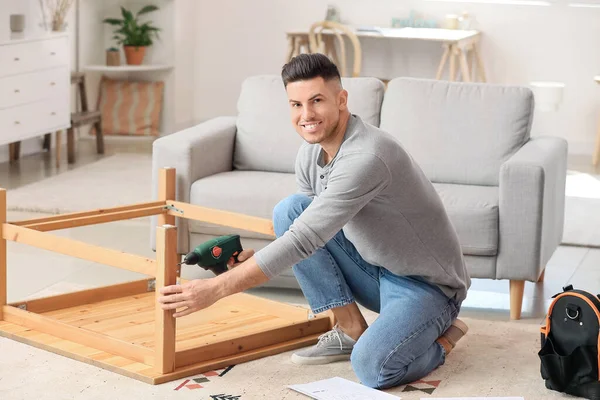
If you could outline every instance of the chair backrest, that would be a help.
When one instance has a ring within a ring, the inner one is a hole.
[[[290,111],[286,92],[280,76],[274,75],[263,75],[247,78],[243,83],[237,105],[238,109],[237,128],[233,165],[235,169],[293,173],[297,151],[302,143],[302,139],[295,130],[290,119]],[[342,85],[349,92],[348,107],[351,112],[361,117],[365,122],[378,126],[384,91],[384,85],[379,79],[367,77],[358,78],[342,78]]]
[[[435,182],[497,186],[499,182],[500,166],[529,140],[534,108],[533,92],[526,87],[497,85],[480,83],[464,83],[412,78],[396,78],[389,82],[382,106],[380,127],[396,137],[421,167],[429,179]]]
[[[362,57],[362,52],[359,40],[355,33],[351,29],[344,25],[333,21],[321,21],[313,24],[309,30],[309,47],[311,53],[321,53],[327,55],[338,67],[342,76],[347,76],[356,77],[360,76]],[[347,58],[344,36],[348,37],[353,48],[353,58],[352,73],[348,75],[346,66]]]

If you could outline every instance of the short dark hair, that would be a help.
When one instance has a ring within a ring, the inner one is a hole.
[[[285,88],[289,83],[304,80],[308,80],[319,77],[323,78],[326,81],[337,79],[341,84],[341,79],[339,71],[336,65],[326,56],[320,53],[315,53],[311,54],[301,54],[291,59],[288,63],[283,66],[281,75]]]

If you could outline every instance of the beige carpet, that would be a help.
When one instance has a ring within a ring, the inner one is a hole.
[[[86,165],[62,173],[40,181],[7,191],[7,197],[8,209],[14,211],[28,211],[54,214],[112,207],[148,201],[152,201],[151,184],[151,155],[131,153],[114,155]]]
[[[291,363],[289,352],[234,366],[222,376],[218,376],[223,370],[213,373],[201,374],[156,386],[149,385],[85,364],[0,337],[0,398],[4,400],[13,399],[125,399],[135,398],[178,399],[241,399],[301,399],[306,397],[287,388],[291,384],[305,383],[337,376],[357,381],[348,361],[319,366],[299,366]],[[526,400],[570,397],[546,390],[539,371],[539,335],[538,326],[530,321],[500,322],[465,319],[471,330],[448,357],[446,363],[420,382],[409,386],[402,386],[385,391],[405,399],[446,397],[523,396]],[[372,314],[367,316],[368,321],[374,318]],[[220,394],[226,396],[212,397]]]

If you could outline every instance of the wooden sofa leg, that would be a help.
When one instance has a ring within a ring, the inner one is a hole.
[[[537,281],[538,283],[542,283],[544,282],[545,274],[545,269],[544,269],[539,277]]]
[[[519,320],[521,316],[522,305],[523,297],[524,293],[525,281],[521,280],[510,280],[510,320]]]

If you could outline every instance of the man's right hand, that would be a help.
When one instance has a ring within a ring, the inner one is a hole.
[[[227,264],[229,268],[233,268],[236,267],[246,260],[253,256],[256,252],[252,249],[246,249],[241,252],[237,257],[239,261],[237,264],[232,256],[229,260]]]

